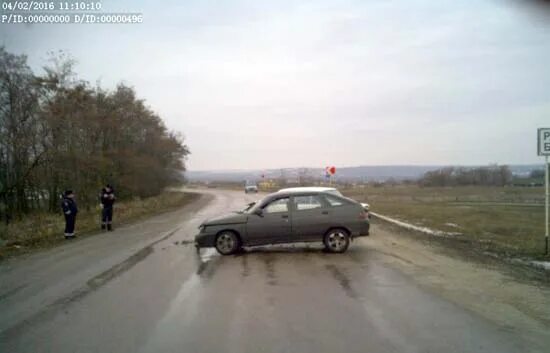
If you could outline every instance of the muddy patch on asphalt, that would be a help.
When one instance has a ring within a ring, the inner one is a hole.
[[[350,259],[355,263],[361,267],[362,269],[366,269],[368,267],[368,263],[372,257],[372,253],[368,250],[356,246],[347,250],[346,256],[347,255],[349,259]]]
[[[179,241],[174,241],[173,244],[177,246],[184,246],[189,245],[194,243],[194,241],[192,240],[181,240]]]

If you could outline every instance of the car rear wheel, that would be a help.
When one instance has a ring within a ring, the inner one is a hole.
[[[348,232],[343,229],[332,229],[325,235],[324,239],[324,243],[325,247],[329,252],[336,253],[342,253],[346,251],[349,246],[350,238]]]
[[[240,240],[234,232],[228,231],[224,231],[217,236],[216,240],[215,247],[218,252],[223,255],[229,255],[235,252],[239,249],[240,245]]]

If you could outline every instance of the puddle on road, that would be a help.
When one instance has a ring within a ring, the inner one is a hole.
[[[220,256],[221,255],[218,255],[215,249],[211,248],[207,248],[203,250],[202,251],[199,255],[199,259],[201,263],[207,263],[213,259]]]
[[[153,352],[158,351],[158,347],[164,347],[168,342],[172,342],[179,337],[183,326],[192,322],[198,314],[199,305],[197,301],[201,296],[192,295],[194,291],[200,282],[200,277],[196,274],[192,274],[187,280],[183,282],[176,296],[172,302],[164,317],[158,321],[154,330],[154,334],[150,335],[148,340],[143,346],[140,352]]]
[[[248,277],[250,274],[250,269],[248,263],[248,257],[246,256],[241,256],[241,268],[242,266],[241,275],[243,277]]]
[[[275,258],[273,255],[269,254],[270,255],[267,255],[262,258],[263,262],[264,262],[268,285],[273,286],[277,285],[278,284],[277,277],[275,271]]]

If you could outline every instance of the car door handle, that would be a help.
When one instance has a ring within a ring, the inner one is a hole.
[[[285,219],[288,219],[288,215],[282,215],[281,217]]]
[[[327,211],[322,211],[323,216],[324,215],[328,215],[330,213]]]

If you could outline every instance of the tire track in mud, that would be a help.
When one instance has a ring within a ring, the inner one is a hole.
[[[0,301],[4,300],[12,296],[18,292],[22,289],[28,286],[28,284],[22,284],[18,286],[1,294],[0,295]]]
[[[332,276],[338,283],[341,288],[349,298],[358,299],[359,297],[354,289],[352,288],[350,280],[346,273],[333,264],[328,264],[324,266]]]

